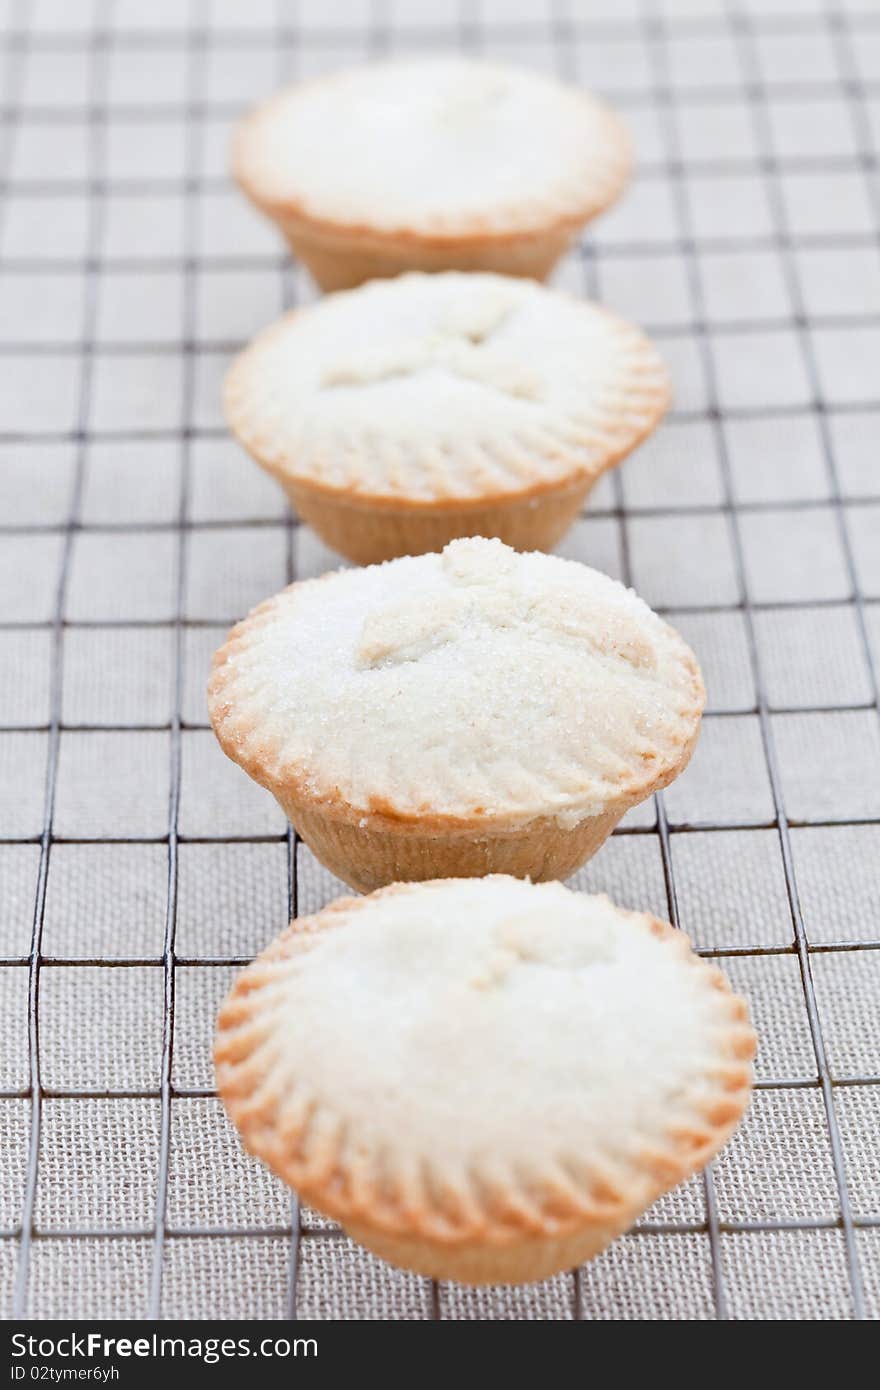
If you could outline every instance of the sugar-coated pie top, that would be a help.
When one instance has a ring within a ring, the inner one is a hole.
[[[697,663],[682,639],[630,590],[584,565],[539,553],[519,554],[498,541],[477,538],[454,541],[443,551],[297,583],[259,608],[234,630],[216,657],[210,688],[211,718],[224,749],[264,785],[297,786],[307,799],[361,813],[445,824],[475,821],[521,823],[550,815],[569,827],[623,799],[636,802],[675,773],[696,736],[704,695]]]
[[[627,179],[631,160],[628,136],[614,114],[585,92],[528,71],[451,55],[364,66],[287,88],[249,116],[238,130],[234,151],[235,174],[252,198],[273,214],[295,215],[357,234],[416,235],[438,243],[526,232],[555,224],[580,223],[614,199]]]
[[[415,273],[338,294],[290,314],[258,336],[232,367],[225,391],[229,424],[246,448],[272,473],[355,498],[428,505],[453,499],[468,501],[541,491],[568,479],[593,478],[632,449],[653,428],[666,406],[669,388],[663,364],[650,342],[633,326],[599,306],[511,277],[451,272],[433,275]]]
[[[656,919],[562,887],[495,876],[393,886],[363,899],[343,899],[315,917],[296,922],[244,973],[220,1015],[216,1060],[220,1092],[250,1147],[325,1209],[341,1217],[368,1212],[373,1225],[421,1227],[446,1238],[504,1227],[565,1229],[567,1220],[604,1217],[617,1204],[638,1209],[688,1173],[721,1144],[747,1102],[754,1040],[744,1001],[731,993],[719,971],[691,951],[686,937]]]

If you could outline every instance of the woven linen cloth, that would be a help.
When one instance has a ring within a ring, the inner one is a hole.
[[[714,0],[403,1],[378,8],[353,0],[234,4],[224,0],[101,0],[0,6],[0,61],[7,113],[0,153],[6,192],[0,222],[0,332],[5,363],[0,446],[0,1238],[0,1312],[56,1317],[492,1319],[832,1319],[880,1315],[880,729],[875,700],[880,650],[880,380],[880,202],[870,161],[880,155],[880,28],[859,5]],[[708,680],[708,712],[694,762],[657,803],[640,806],[572,885],[676,920],[748,997],[760,1038],[754,1105],[711,1171],[668,1195],[590,1266],[525,1288],[467,1289],[396,1270],[362,1250],[244,1154],[214,1094],[210,1051],[216,1010],[237,969],[280,930],[292,909],[309,914],[345,890],[288,831],[275,802],[223,756],[207,725],[204,689],[210,657],[230,624],[290,580],[319,574],[340,561],[290,516],[280,491],[225,435],[219,389],[230,358],[255,330],[317,292],[227,178],[228,134],[241,112],[280,83],[389,53],[463,47],[592,85],[616,105],[632,130],[639,163],[630,191],[557,269],[559,288],[600,298],[647,327],[672,371],[675,406],[655,437],[598,488],[560,550],[636,586],[693,644]],[[39,1131],[32,1128],[36,1060],[29,1055],[28,1003],[33,944],[39,945]],[[170,1072],[162,1078],[169,985],[175,998]],[[166,1185],[163,1159],[162,1079],[170,1083]]]

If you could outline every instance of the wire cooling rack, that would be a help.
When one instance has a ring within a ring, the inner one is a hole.
[[[129,0],[1,4],[3,209],[0,230],[0,346],[4,383],[0,446],[0,1135],[0,1282],[4,1311],[34,1316],[627,1318],[846,1318],[880,1311],[880,730],[877,713],[880,574],[880,189],[880,15],[875,6],[800,0],[419,3]],[[283,81],[385,53],[456,46],[553,71],[603,91],[630,121],[640,155],[635,186],[559,270],[560,285],[606,299],[655,335],[674,375],[677,405],[657,436],[601,486],[563,549],[632,583],[693,642],[707,674],[711,705],[692,768],[651,806],[637,810],[576,881],[679,922],[749,996],[761,1037],[758,1093],[745,1125],[710,1173],[660,1202],[633,1231],[585,1269],[526,1289],[467,1290],[399,1272],[366,1255],[242,1156],[213,1096],[209,1045],[215,1012],[235,968],[279,930],[289,911],[313,911],[339,888],[286,829],[272,801],[222,758],[205,723],[206,662],[228,624],[289,579],[319,572],[334,560],[286,511],[278,491],[227,441],[218,390],[230,354],[258,327],[314,291],[225,178],[227,135],[239,111]]]

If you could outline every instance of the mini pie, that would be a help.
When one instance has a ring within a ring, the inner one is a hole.
[[[238,128],[233,149],[233,173],[248,197],[276,222],[293,250],[326,291],[409,270],[478,269],[545,278],[581,227],[619,197],[631,170],[631,150],[627,132],[610,110],[586,92],[527,71],[449,55],[359,67],[291,87],[252,112]]]
[[[362,564],[437,549],[461,535],[496,535],[519,549],[552,548],[574,520],[595,480],[651,433],[669,403],[668,376],[654,347],[636,328],[599,306],[511,277],[449,273],[380,281],[293,312],[259,335],[233,365],[226,382],[225,403],[229,426],[247,451],[280,482],[300,514],[335,550]]]
[[[441,554],[412,557],[296,583],[257,608],[233,630],[214,659],[209,689],[210,718],[224,751],[276,797],[305,842],[337,876],[364,891],[395,881],[505,873],[538,879],[567,877],[598,849],[627,810],[670,782],[686,765],[696,741],[705,693],[695,659],[678,634],[621,584],[581,564],[537,553],[521,555],[493,539],[453,541]]]
[[[218,1090],[245,1144],[309,1203],[344,1226],[351,1236],[390,1262],[434,1277],[471,1283],[522,1282],[550,1276],[596,1255],[659,1196],[706,1164],[730,1136],[749,1101],[755,1040],[745,1004],[717,969],[694,954],[685,936],[657,918],[619,909],[607,898],[495,876],[392,886],[363,899],[343,898],[315,916],[296,921],[240,976],[220,1012],[215,1054]]]

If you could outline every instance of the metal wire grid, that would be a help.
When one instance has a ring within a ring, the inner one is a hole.
[[[767,1077],[758,1084],[764,1090],[817,1089],[821,1097],[837,1192],[838,1216],[722,1221],[711,1173],[704,1180],[705,1220],[648,1220],[635,1235],[706,1235],[711,1255],[713,1313],[732,1315],[722,1238],[749,1232],[839,1230],[844,1244],[851,1313],[860,1318],[867,1309],[856,1231],[880,1227],[880,1212],[854,1214],[834,1096],[837,1087],[876,1086],[880,1075],[832,1075],[810,959],[815,953],[880,949],[880,928],[868,939],[809,942],[798,891],[790,826],[880,825],[880,809],[868,815],[792,816],[787,813],[773,718],[787,712],[835,714],[877,710],[877,675],[860,572],[846,513],[871,506],[875,493],[843,496],[829,414],[869,408],[876,400],[830,400],[812,338],[815,328],[871,327],[880,315],[869,303],[856,314],[808,315],[795,253],[805,244],[824,246],[844,257],[857,245],[877,249],[880,207],[869,107],[876,87],[861,76],[854,47],[864,33],[878,33],[877,15],[828,4],[808,20],[835,56],[836,82],[859,135],[854,157],[782,158],[775,154],[768,120],[773,93],[757,49],[762,35],[797,34],[802,22],[764,6],[671,3],[622,6],[533,5],[528,15],[488,17],[481,5],[348,8],[347,25],[325,29],[291,5],[278,4],[273,15],[255,11],[254,27],[223,28],[225,11],[202,0],[187,10],[187,23],[138,33],[121,0],[98,0],[81,33],[64,32],[72,7],[61,10],[61,28],[39,25],[29,4],[13,4],[4,43],[6,75],[2,156],[9,171],[14,130],[84,117],[88,126],[88,222],[84,258],[35,259],[3,257],[0,280],[33,271],[83,276],[82,328],[77,342],[17,343],[6,334],[1,353],[27,356],[38,373],[42,354],[71,353],[81,365],[74,429],[55,421],[0,437],[7,445],[71,444],[75,454],[69,510],[64,523],[1,524],[6,537],[58,534],[61,553],[52,617],[44,624],[52,647],[49,721],[0,727],[47,734],[45,799],[40,835],[8,836],[3,843],[40,846],[30,951],[0,958],[0,963],[28,971],[29,1082],[0,1096],[30,1102],[30,1131],[20,1221],[0,1236],[17,1244],[13,1313],[27,1310],[33,1246],[49,1234],[36,1223],[44,1099],[155,1099],[160,1107],[155,1215],[151,1224],[64,1228],[69,1241],[128,1237],[151,1243],[148,1315],[189,1312],[162,1299],[168,1242],[188,1238],[277,1236],[289,1242],[287,1314],[296,1317],[302,1242],[335,1240],[339,1233],[305,1223],[294,1201],[288,1223],[252,1227],[171,1225],[167,1209],[173,1100],[209,1097],[212,1090],[173,1082],[177,967],[222,967],[244,961],[243,955],[189,956],[175,952],[180,844],[275,841],[278,837],[185,835],[179,831],[183,732],[205,726],[182,717],[186,633],[204,624],[189,616],[185,601],[189,537],[219,524],[191,518],[192,453],[199,440],[222,439],[223,430],[198,423],[194,406],[200,357],[231,352],[238,342],[199,337],[195,288],[200,274],[198,200],[225,183],[202,172],[201,149],[207,118],[233,114],[233,105],[207,99],[205,77],[208,54],[220,48],[272,48],[279,80],[313,44],[342,52],[354,37],[367,54],[379,54],[406,42],[455,44],[476,51],[514,50],[527,62],[534,46],[546,46],[559,73],[572,78],[577,41],[640,40],[650,65],[644,86],[610,94],[633,115],[648,102],[657,111],[666,153],[647,172],[669,184],[678,230],[661,248],[684,266],[691,311],[687,323],[647,325],[668,345],[681,338],[696,345],[706,384],[705,407],[675,411],[672,419],[709,422],[720,464],[722,499],[707,505],[629,506],[619,474],[593,517],[613,522],[620,536],[622,577],[639,580],[630,547],[635,519],[724,515],[739,590],[735,600],[698,604],[696,612],[742,615],[755,694],[754,705],[714,709],[706,722],[751,714],[757,719],[772,801],[772,817],[672,821],[658,796],[656,824],[627,824],[619,836],[651,836],[659,845],[669,916],[681,919],[673,844],[686,835],[761,828],[777,835],[792,933],[790,943],[715,946],[706,953],[730,957],[793,956],[798,964],[816,1069],[815,1078]],[[145,844],[147,837],[56,834],[54,820],[61,743],[65,734],[95,730],[168,731],[170,755],[167,831],[151,841],[167,846],[167,892],[162,956],[75,959],[44,954],[42,937],[53,849],[70,843]],[[172,627],[172,713],[168,724],[67,723],[63,716],[63,662],[66,631],[114,624],[67,617],[74,540],[93,531],[107,535],[169,535],[174,539],[173,621],[122,618],[118,625],[137,630]],[[817,610],[834,599],[756,600],[743,543],[743,518],[769,511],[794,517],[831,504],[870,693],[858,702],[778,704],[768,698],[756,622],[764,609]],[[70,1089],[47,1086],[41,1079],[40,1036],[42,969],[58,966],[161,967],[163,979],[163,1035],[160,1087]],[[783,327],[795,334],[830,485],[827,498],[743,502],[737,499],[726,425],[730,420],[785,416],[788,407],[729,404],[719,390],[714,334],[745,335]],[[668,67],[671,40],[720,34],[733,40],[743,77],[742,91],[759,147],[758,163],[728,161],[723,172],[760,179],[769,199],[773,226],[760,236],[702,237],[694,224],[687,174],[717,170],[685,157],[680,145],[678,107],[724,97],[725,88],[683,87]],[[181,342],[127,341],[120,353],[179,351],[182,387],[179,420],[171,427],[93,429],[90,409],[96,357],[107,352],[96,332],[99,285],[106,270],[169,268],[181,272],[183,319]],[[101,250],[107,199],[124,183],[104,172],[108,130],[119,117],[161,122],[182,118],[186,146],[181,180],[140,179],[137,191],[180,197],[184,214],[183,259],[106,257]],[[173,522],[92,524],[81,519],[88,449],[99,436],[102,441],[165,440],[179,449],[179,486]],[[791,318],[713,324],[707,303],[700,255],[707,249],[779,252]],[[873,198],[871,232],[796,239],[789,227],[782,181],[791,168],[829,172],[856,167]],[[184,107],[107,106],[107,82],[116,54],[132,49],[184,56]],[[21,87],[28,52],[84,50],[88,63],[88,107],[75,110],[29,103]],[[606,257],[635,261],[660,255],[656,245],[638,240],[607,249],[591,236],[567,269],[587,293],[600,289]],[[50,168],[30,179],[5,178],[6,209],[20,197],[47,198],[81,186]],[[280,256],[233,256],[215,262],[239,270],[278,271],[289,304],[303,285]],[[296,912],[298,847],[291,831],[286,832],[289,910]],[[297,523],[285,518],[287,578],[295,577]],[[792,80],[787,90],[794,97],[827,96],[828,83]],[[590,1314],[578,1274],[570,1284],[571,1315]],[[426,10],[442,18],[408,30],[406,21]],[[441,1316],[442,1290],[431,1287],[429,1314]],[[689,605],[667,604],[674,621],[695,610]],[[269,518],[242,522],[256,537]],[[22,626],[7,617],[0,632]]]

